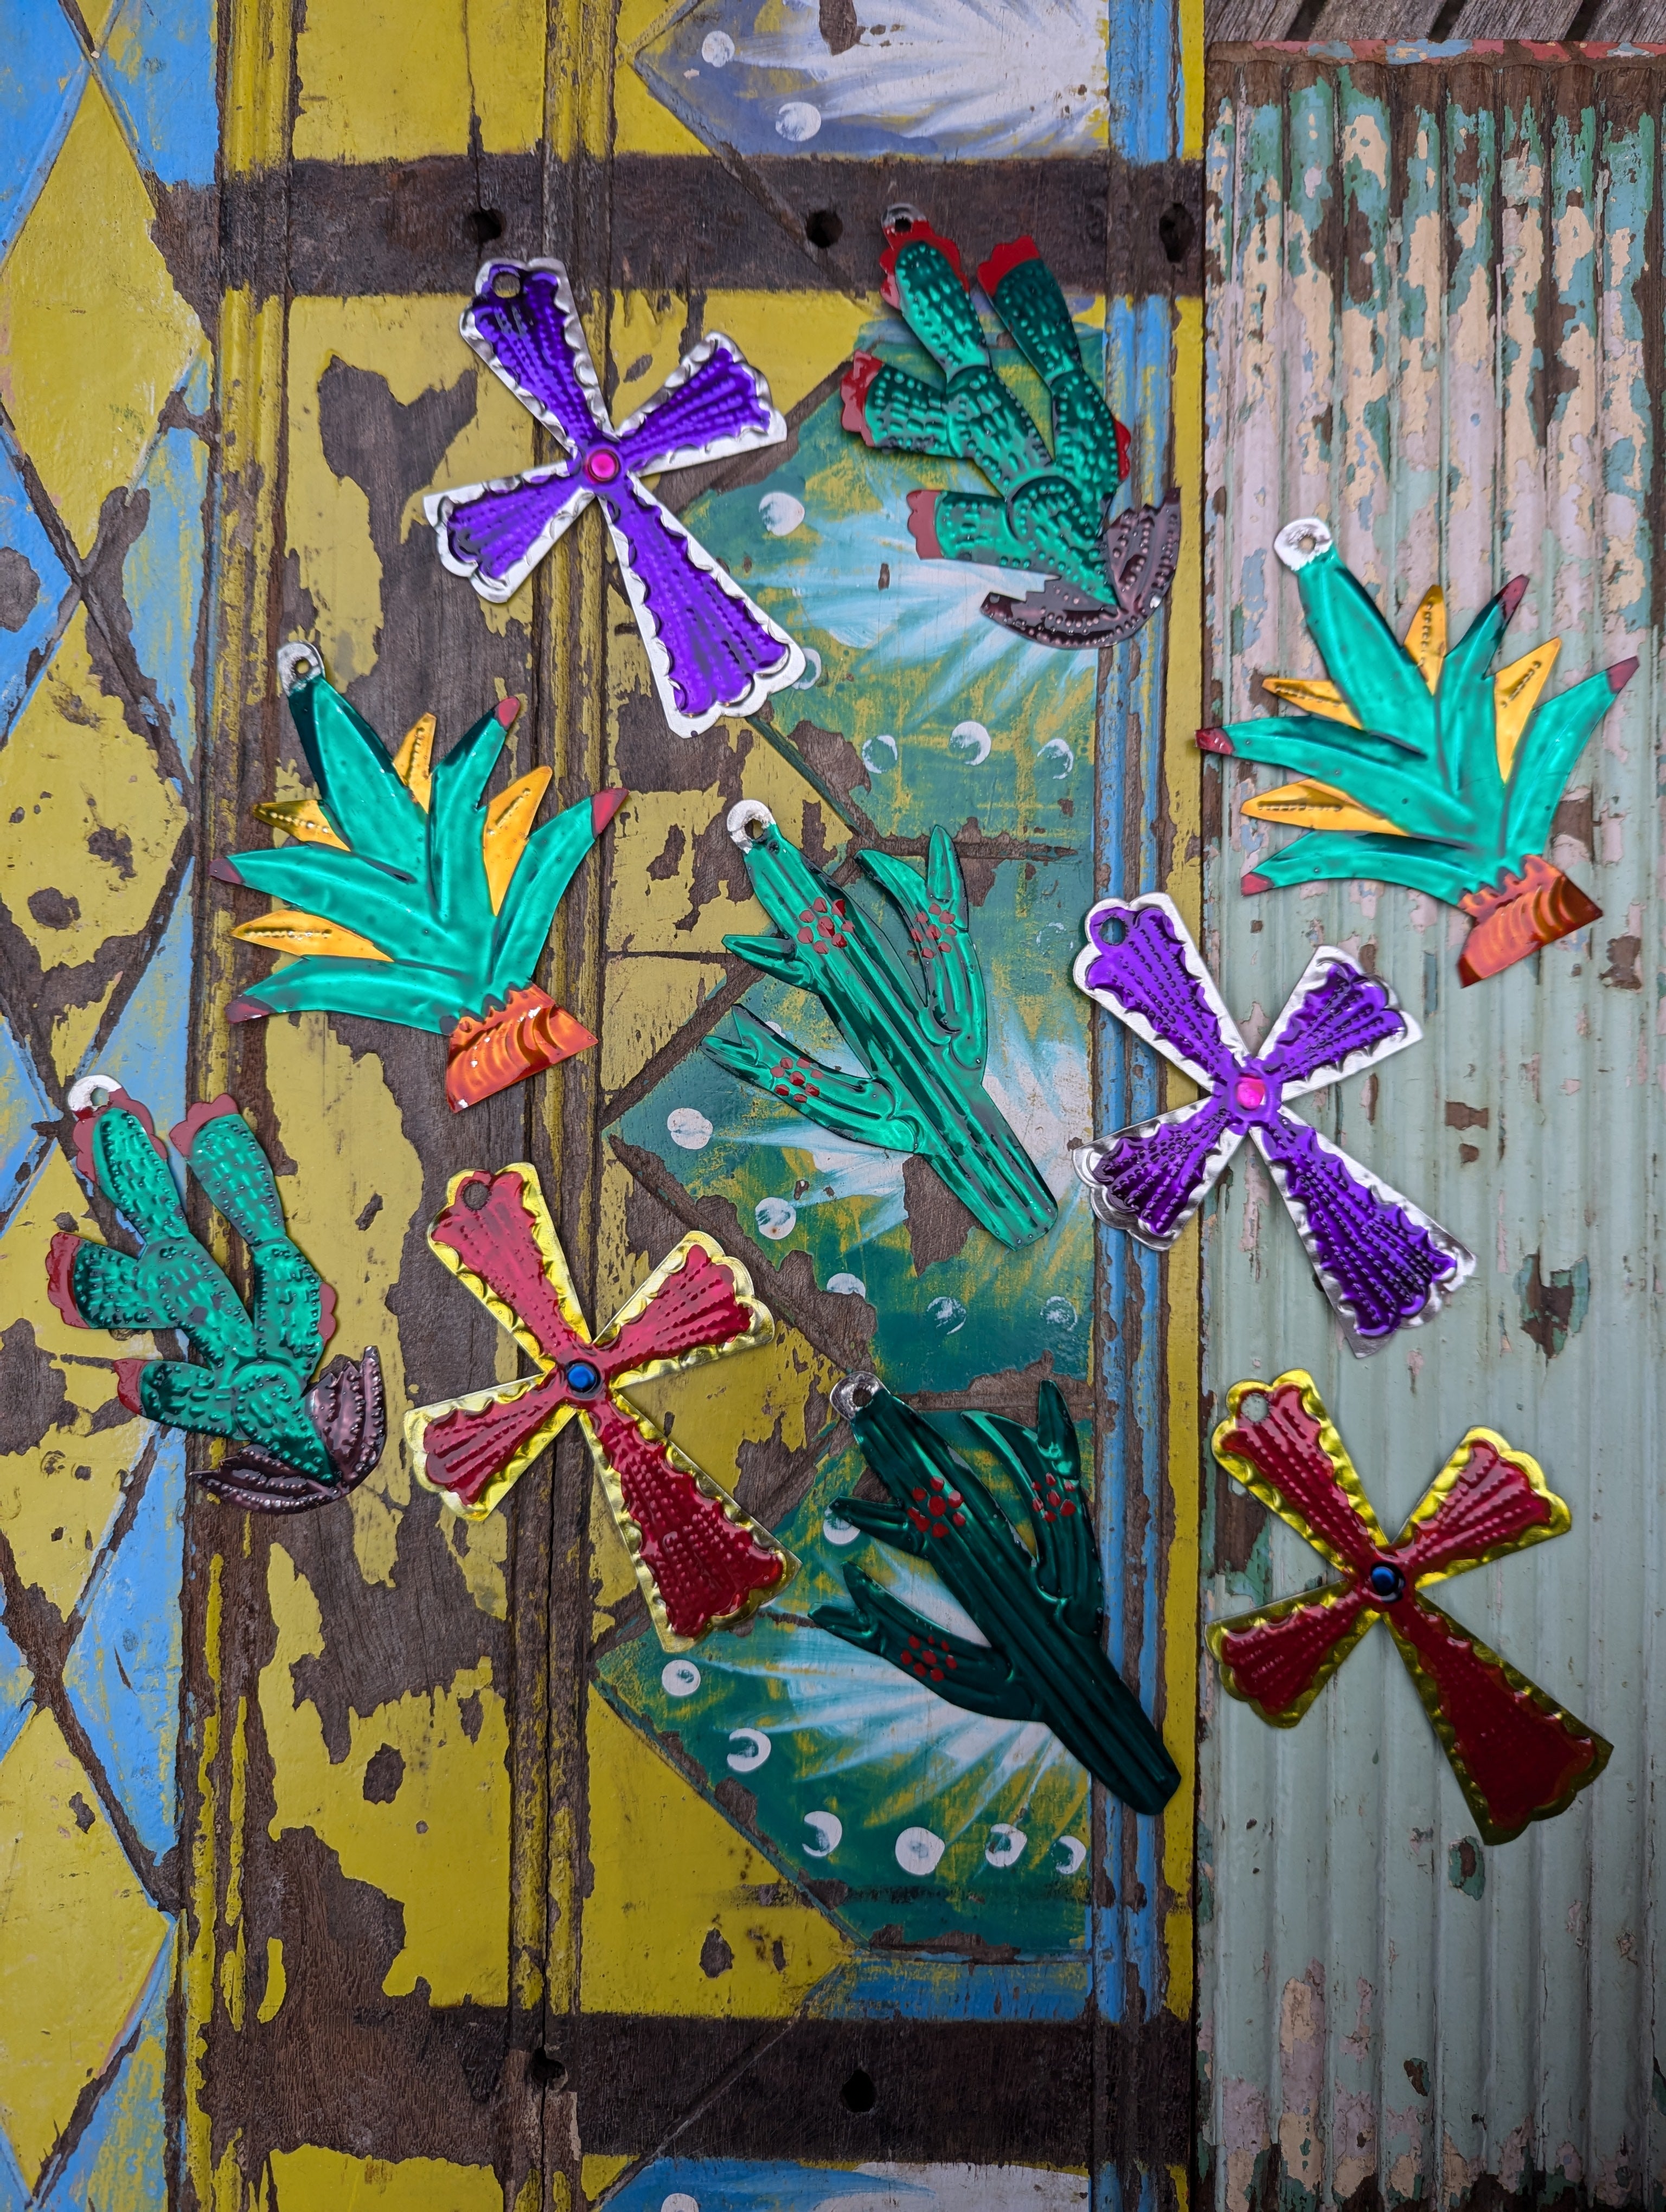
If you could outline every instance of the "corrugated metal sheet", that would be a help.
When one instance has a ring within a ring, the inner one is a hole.
[[[1231,49],[1216,56],[1207,97],[1211,273],[1207,402],[1209,719],[1260,712],[1259,675],[1319,672],[1271,538],[1286,519],[1318,513],[1398,625],[1436,580],[1461,623],[1514,572],[1529,577],[1512,651],[1561,635],[1557,687],[1632,653],[1643,666],[1572,777],[1555,855],[1605,908],[1602,921],[1491,981],[1462,992],[1455,969],[1462,919],[1402,890],[1358,884],[1245,898],[1237,886],[1268,833],[1240,811],[1267,771],[1225,762],[1208,920],[1229,1001],[1264,1027],[1317,941],[1365,948],[1427,1026],[1423,1044],[1322,1101],[1321,1124],[1473,1246],[1480,1274],[1446,1314],[1363,1364],[1346,1352],[1266,1176],[1242,1158],[1207,1232],[1209,1388],[1299,1364],[1313,1370],[1385,1520],[1406,1511],[1468,1424],[1485,1420],[1539,1455],[1575,1513],[1567,1538],[1445,1586],[1452,1612],[1614,1741],[1608,1773],[1560,1819],[1486,1850],[1388,1637],[1369,1638],[1298,1729],[1275,1732],[1205,1680],[1200,1848],[1203,2121],[1215,2201],[1229,2207],[1346,2200],[1374,2180],[1384,2203],[1486,2198],[1485,2176],[1536,2202],[1577,2185],[1596,2203],[1659,2202],[1666,2160],[1666,2087],[1654,2045],[1661,1984],[1654,1735],[1660,1710],[1660,1170],[1663,1083],[1658,726],[1662,334],[1659,61],[1575,64],[1517,48],[1385,64]],[[1205,1610],[1215,1617],[1316,1579],[1316,1557],[1214,1476]]]

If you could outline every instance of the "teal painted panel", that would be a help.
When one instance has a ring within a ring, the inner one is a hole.
[[[1401,634],[1427,587],[1443,585],[1454,637],[1512,574],[1529,580],[1501,660],[1561,637],[1548,695],[1632,653],[1643,665],[1572,772],[1550,854],[1604,909],[1597,923],[1467,991],[1456,972],[1465,918],[1424,897],[1367,881],[1245,896],[1238,881],[1290,833],[1244,816],[1245,802],[1281,779],[1231,759],[1217,767],[1222,837],[1209,859],[1207,922],[1225,998],[1254,1042],[1318,942],[1366,954],[1426,1025],[1419,1048],[1314,1102],[1319,1127],[1453,1230],[1479,1256],[1476,1279],[1436,1319],[1362,1364],[1347,1352],[1263,1170],[1240,1157],[1206,1221],[1208,1389],[1300,1365],[1311,1370],[1384,1519],[1406,1512],[1468,1425],[1487,1422],[1540,1459],[1574,1519],[1560,1540],[1444,1587],[1456,1617],[1614,1741],[1608,1771],[1558,1820],[1487,1850],[1389,1638],[1368,1638],[1294,1730],[1273,1731],[1205,1673],[1200,1834],[1200,2009],[1211,2022],[1203,2129],[1213,2200],[1237,2212],[1270,2189],[1292,2208],[1345,2200],[1369,2184],[1385,2203],[1578,2187],[1615,2204],[1659,2193],[1666,2127],[1653,2094],[1661,2000],[1655,1802],[1662,1659],[1654,1624],[1666,1530],[1659,1507],[1663,1066],[1657,403],[1662,311],[1644,246],[1659,217],[1661,64],[1592,77],[1471,54],[1463,70],[1268,57],[1219,73],[1208,104],[1208,720],[1264,713],[1261,677],[1322,673],[1271,539],[1286,520],[1317,514]],[[1322,1562],[1219,1477],[1204,1532],[1207,1616],[1312,1584]]]

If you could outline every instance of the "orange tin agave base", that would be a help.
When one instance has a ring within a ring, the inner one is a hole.
[[[448,1038],[446,1093],[453,1110],[461,1110],[596,1044],[597,1037],[535,984],[512,991],[503,1008],[480,1018],[465,1016]]]
[[[1464,986],[1496,974],[1534,951],[1600,918],[1602,911],[1577,884],[1541,854],[1528,859],[1518,878],[1506,872],[1499,885],[1465,894],[1459,904],[1474,923],[1457,965]]]

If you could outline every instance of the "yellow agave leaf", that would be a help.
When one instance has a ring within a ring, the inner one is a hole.
[[[508,786],[489,803],[482,842],[482,850],[493,912],[499,911],[529,835],[538,806],[553,777],[550,768],[537,768]]]
[[[1501,776],[1509,779],[1517,748],[1539,701],[1540,695],[1560,653],[1560,641],[1555,638],[1538,647],[1520,659],[1495,672],[1494,682],[1496,744]]]
[[[1446,618],[1443,589],[1437,585],[1426,592],[1414,614],[1405,638],[1406,649],[1415,662],[1431,694],[1437,690],[1447,648]]]
[[[315,797],[310,796],[294,801],[256,803],[252,810],[257,818],[303,842],[323,844],[344,851],[350,849],[335,831]]]
[[[1407,834],[1389,819],[1359,804],[1345,792],[1316,780],[1301,780],[1258,795],[1245,804],[1243,812],[1252,817],[1298,828],[1401,835]]]
[[[435,716],[431,712],[422,715],[408,732],[393,757],[394,770],[424,812],[429,810],[431,789],[432,752],[436,726]]]
[[[235,937],[278,952],[306,956],[325,956],[384,961],[391,957],[370,941],[338,925],[298,910],[279,909],[258,919],[238,924],[232,933]]]
[[[1263,678],[1263,690],[1287,703],[1305,711],[1358,728],[1364,726],[1336,684],[1323,679],[1303,679],[1270,677]]]

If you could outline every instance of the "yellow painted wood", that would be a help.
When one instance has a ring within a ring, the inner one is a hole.
[[[0,2118],[30,2187],[75,2108],[76,2099],[112,2054],[169,1931],[170,1923],[147,1899],[99,1805],[96,1793],[48,1711],[36,1711],[0,1764],[0,1836],[5,1838],[0,1887]]]
[[[402,161],[466,151],[477,125],[483,151],[491,154],[522,153],[536,147],[542,126],[544,31],[542,0],[309,0],[295,47],[301,96],[294,135],[295,158],[358,161]]]
[[[11,1547],[21,1583],[39,1590],[66,1618],[72,1611],[118,1512],[145,1432],[137,1419],[95,1432],[91,1415],[107,1401],[111,1388],[107,1369],[67,1367],[62,1370],[69,1397],[57,1425],[47,1431],[40,1447],[0,1458],[0,1527]]]
[[[290,1668],[324,1649],[323,1620],[313,1589],[279,1544],[270,1552],[268,1593],[278,1637],[273,1657],[260,1676],[261,1717],[275,1768],[274,1836],[308,1829],[335,1852],[347,1877],[369,1882],[403,1907],[404,1941],[382,1984],[389,1996],[407,1995],[425,1981],[435,2005],[502,2004],[508,1998],[508,1786],[505,1707],[489,1660],[456,1672],[448,1686],[429,1693],[414,1692],[350,1717],[351,1745],[344,1760],[332,1762],[317,1708],[295,1695]],[[404,1759],[404,1779],[391,1802],[368,1802],[364,1790],[365,1769],[383,1744],[391,1744]]]
[[[393,2161],[364,2158],[343,2151],[307,2146],[273,2154],[270,2163],[277,2203],[283,2212],[502,2212],[503,2193],[491,2168],[421,2157]]]
[[[83,554],[91,550],[106,494],[130,484],[155,435],[158,413],[204,339],[196,315],[177,291],[148,228],[155,216],[131,154],[95,78],[90,78],[51,172],[0,270],[0,398],[62,519]]]
[[[593,1692],[588,1710],[591,1890],[584,1906],[582,1998],[587,2009],[706,2017],[780,2017],[791,2013],[811,1988],[853,1954],[831,1923],[809,1904],[771,1902],[781,1886],[770,1863]]]
[[[635,58],[681,13],[681,0],[620,0],[617,20],[614,99],[616,151],[622,154],[706,155],[700,140],[650,93],[634,66]]]

